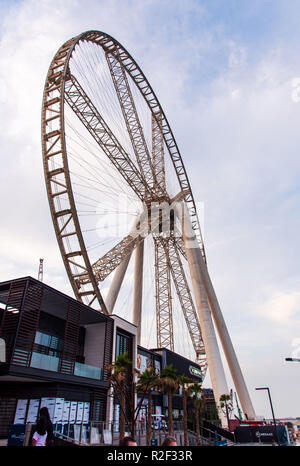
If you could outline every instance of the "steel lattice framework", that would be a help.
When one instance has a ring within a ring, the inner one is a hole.
[[[146,219],[154,203],[170,205],[175,201],[183,202],[187,209],[193,232],[205,263],[205,253],[194,199],[181,156],[169,124],[157,98],[139,66],[121,44],[106,33],[95,31],[88,31],[68,41],[59,49],[51,63],[44,88],[42,118],[42,142],[45,178],[52,219],[63,260],[71,284],[77,299],[95,307],[106,313],[110,312],[100,292],[99,283],[114,271],[119,279],[119,288],[126,269],[125,262],[143,238],[138,234],[130,233],[96,261],[91,261],[86,246],[78,215],[69,167],[69,156],[66,139],[65,105],[69,108],[105,155],[110,163],[140,200],[146,205]],[[174,349],[171,285],[172,280],[185,319],[197,359],[205,372],[206,358],[200,325],[183,264],[186,259],[185,245],[173,215],[171,219],[171,232],[168,237],[161,232],[161,215],[159,211],[154,230],[149,228],[146,233],[153,236],[154,252],[156,303],[157,345]],[[81,44],[94,44],[103,50],[132,148],[132,155],[124,146],[117,131],[109,125],[98,107],[71,70],[70,61],[76,54],[76,48]],[[132,90],[134,86],[151,114],[151,148],[146,137]],[[169,194],[166,182],[165,157],[170,157],[180,190],[174,197]],[[118,294],[118,287],[113,291]]]

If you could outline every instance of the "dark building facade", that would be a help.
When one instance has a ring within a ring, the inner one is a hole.
[[[67,421],[71,418],[100,421],[106,419],[107,403],[107,391],[109,387],[105,365],[111,363],[112,359],[114,320],[89,307],[30,277],[0,283],[0,337],[5,341],[7,361],[0,363],[0,437],[6,437],[10,423],[35,422],[39,406],[47,406],[54,421]]]
[[[106,366],[110,364],[121,354],[128,353],[129,359],[133,362],[132,367],[142,373],[146,368],[153,367],[158,376],[166,365],[172,364],[178,375],[185,375],[197,382],[202,382],[201,368],[195,363],[167,349],[158,348],[150,350],[137,345],[137,327],[116,315],[107,316],[87,306],[43,283],[30,277],[26,277],[0,283],[0,342],[4,340],[6,349],[5,361],[0,362],[0,438],[6,438],[11,424],[35,423],[40,408],[44,406],[48,407],[52,421],[62,432],[71,425],[75,435],[76,426],[107,421],[107,429],[112,422],[117,431],[120,412],[119,402],[113,395],[109,382]],[[167,412],[167,396],[159,391],[152,391],[153,414],[164,416]],[[179,392],[173,396],[173,412],[175,420],[182,415],[182,397]],[[146,417],[147,399],[145,397],[140,415]],[[133,386],[135,370],[131,372],[129,385]],[[213,394],[211,390],[207,395],[213,404]]]
[[[157,376],[160,375],[161,371],[168,365],[172,365],[176,371],[178,376],[185,375],[194,382],[202,383],[202,375],[200,366],[196,363],[176,353],[164,348],[160,348],[148,350],[142,347],[138,346],[137,353],[137,368],[141,373],[147,368],[153,368]],[[167,395],[161,392],[153,391],[152,398],[152,412],[158,416],[167,415],[168,403]],[[175,419],[183,416],[183,408],[181,390],[173,395],[173,415]],[[145,416],[148,401],[146,397],[145,397],[140,417]]]

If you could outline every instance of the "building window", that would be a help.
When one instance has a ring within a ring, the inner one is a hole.
[[[38,353],[46,354],[50,356],[59,357],[61,356],[62,346],[63,348],[63,343],[62,339],[61,339],[56,336],[51,335],[37,330],[34,343],[34,351]]]
[[[56,336],[37,331],[36,334],[35,339],[35,343],[54,349],[59,350],[63,349],[62,348],[62,339],[61,339]]]
[[[116,357],[117,357],[121,354],[128,353],[129,358],[131,357],[132,353],[132,337],[128,335],[123,334],[125,333],[118,332],[116,338]]]

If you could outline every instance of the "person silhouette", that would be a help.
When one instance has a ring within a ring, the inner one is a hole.
[[[132,437],[130,436],[126,436],[120,441],[119,445],[122,446],[137,446],[136,440]]]
[[[170,436],[167,436],[162,443],[161,446],[177,446],[177,442],[175,438]]]

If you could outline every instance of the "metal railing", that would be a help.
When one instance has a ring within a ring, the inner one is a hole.
[[[119,445],[119,423],[100,421],[89,421],[91,422],[73,423],[58,423],[54,424],[53,429],[55,438],[64,440],[71,444],[83,446],[96,445]],[[135,437],[138,445],[146,445],[146,423],[142,423],[138,421],[135,427]],[[163,441],[168,432],[167,426],[161,428],[153,425],[152,428],[152,439],[156,439],[159,446]],[[183,445],[183,421],[174,421],[174,435],[176,436],[178,444]],[[131,429],[129,425],[125,425],[125,429],[126,435],[130,435]]]
[[[71,423],[63,424],[54,424],[54,436],[67,442],[76,445],[84,446],[101,445],[119,445],[119,423],[100,421],[89,421],[91,422],[76,424]],[[224,437],[217,431],[201,426],[201,445],[226,445],[231,446],[236,444]],[[135,437],[137,444],[141,446],[146,445],[146,423],[142,423],[138,421],[135,427]],[[168,432],[167,426],[162,428],[152,425],[152,440],[156,440],[156,445],[161,445]],[[179,446],[184,446],[183,421],[174,421],[174,435]],[[197,445],[197,437],[194,429],[189,428],[188,432],[189,444],[191,446]],[[125,425],[125,435],[130,435],[131,430],[131,426]]]

